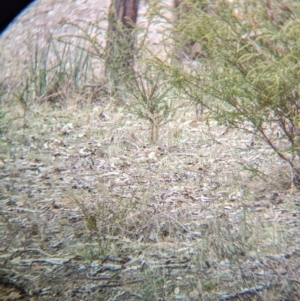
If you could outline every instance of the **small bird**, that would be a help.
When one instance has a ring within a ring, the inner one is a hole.
[[[269,199],[270,200],[272,204],[277,205],[283,202],[283,199],[282,198],[278,198],[279,194],[276,192],[272,192],[274,193],[270,194]]]
[[[279,194],[276,192],[272,192],[274,193],[271,193],[268,199],[272,202],[276,200]]]

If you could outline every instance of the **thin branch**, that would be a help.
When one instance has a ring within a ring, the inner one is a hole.
[[[272,286],[271,284],[268,284],[264,285],[252,288],[245,289],[238,292],[234,294],[230,295],[225,295],[220,298],[219,301],[231,300],[236,298],[240,298],[238,297],[249,294],[254,294],[256,295],[258,291],[261,291],[268,288]]]

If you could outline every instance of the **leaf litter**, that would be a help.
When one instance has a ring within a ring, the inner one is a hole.
[[[15,300],[93,300],[98,299],[108,300],[227,300],[241,298],[276,300],[276,295],[288,295],[288,300],[297,300],[299,293],[299,192],[288,188],[288,167],[266,146],[258,140],[253,144],[249,135],[232,130],[228,131],[214,122],[192,124],[194,112],[187,112],[179,135],[172,136],[173,123],[165,125],[157,146],[148,144],[149,130],[141,120],[125,122],[127,116],[122,110],[106,112],[110,117],[109,121],[100,120],[91,107],[83,111],[63,111],[77,123],[68,123],[56,118],[58,111],[44,111],[29,124],[29,128],[13,130],[2,139],[1,148],[3,163],[0,168],[1,188],[1,245],[0,254],[1,286],[6,287],[4,299],[11,300],[10,291],[14,287]],[[258,175],[243,166],[250,166],[260,171]]]
[[[157,146],[148,145],[150,130],[143,121],[138,121],[121,109],[110,106],[108,111],[94,104],[79,111],[38,108],[37,114],[32,114],[26,128],[13,127],[1,140],[0,175],[0,300],[7,300],[250,300],[300,300],[299,217],[300,193],[289,188],[290,175],[288,166],[271,152],[268,146],[250,136],[218,125],[214,121],[202,122],[194,121],[194,112],[178,112],[180,122],[175,121],[164,126]],[[54,37],[61,32],[60,19],[65,15],[70,22],[94,19],[99,12],[99,0],[77,1],[78,9],[70,9],[75,2],[48,0],[31,7],[4,35],[1,41],[3,71],[21,70],[28,56],[24,27],[42,42],[47,40],[48,30],[39,31],[46,26]],[[24,61],[15,60],[19,55]]]

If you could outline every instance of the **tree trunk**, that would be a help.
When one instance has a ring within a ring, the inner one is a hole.
[[[139,0],[112,0],[109,10],[109,15],[108,17],[109,23],[107,35],[106,52],[106,75],[111,76],[113,80],[118,80],[127,70],[133,66],[134,57],[135,35],[135,26],[136,24]]]

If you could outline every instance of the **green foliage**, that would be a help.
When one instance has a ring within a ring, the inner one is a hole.
[[[0,111],[0,137],[6,132],[8,128],[11,123],[11,121],[6,121],[5,118],[7,114],[7,112],[6,111],[2,111],[2,108]]]
[[[108,212],[99,212],[104,214],[100,218],[97,214],[91,213],[87,210],[84,206],[75,196],[70,196],[74,202],[80,209],[84,216],[85,225],[88,233],[87,239],[87,243],[84,248],[78,251],[78,256],[86,260],[92,261],[98,258],[105,258],[109,253],[111,251],[112,245],[110,241],[105,239],[103,231],[104,224],[103,226],[103,221],[107,213]],[[90,244],[96,239],[97,244]]]
[[[0,84],[0,137],[5,134],[13,120],[7,120],[7,114],[9,112],[5,110],[2,106],[2,99],[5,95],[6,93],[4,89],[2,90]]]
[[[160,11],[163,7],[156,1],[147,4],[147,22],[138,26],[129,19],[123,23],[118,20],[116,13],[113,7],[110,8],[108,19],[109,27],[107,31],[105,55],[106,59],[106,75],[113,84],[114,92],[120,95],[124,98],[125,93],[127,97],[126,101],[129,105],[129,110],[139,117],[146,120],[150,125],[151,132],[150,139],[151,143],[156,143],[159,137],[159,129],[172,118],[176,110],[175,99],[176,92],[171,82],[164,65],[153,64],[153,60],[156,60],[156,55],[152,53],[148,46],[149,33],[151,32],[150,27],[155,23],[155,19],[161,16]]]
[[[142,118],[149,122],[151,126],[151,137],[150,139],[152,143],[156,143],[158,139],[160,127],[169,121],[175,113],[176,108],[174,103],[176,99],[174,90],[168,79],[169,79],[164,69],[157,66],[153,66],[152,62],[148,60],[143,60],[138,62],[136,70],[129,73],[126,77],[124,82],[126,90],[129,92],[130,96],[133,100],[132,105],[130,108],[139,118]]]
[[[126,72],[126,70],[132,66],[134,58],[135,47],[134,46],[135,44],[136,28],[134,23],[130,28],[126,28],[121,22],[116,19],[115,13],[114,11],[109,13],[109,21],[111,24],[112,28],[107,31],[107,35],[106,39],[107,43],[106,52],[106,73],[114,78],[120,76],[120,72]]]
[[[82,87],[87,81],[97,81],[97,75],[91,63],[98,63],[98,66],[105,63],[105,47],[101,40],[106,36],[106,31],[102,25],[105,19],[99,19],[93,22],[85,22],[81,21],[80,24],[72,22],[63,22],[63,25],[68,26],[76,30],[76,34],[66,34],[57,38],[57,41],[61,42],[62,45],[69,45],[68,65],[71,68],[70,73],[76,78],[81,80],[75,81],[78,87]]]
[[[84,49],[80,40],[77,40],[75,46],[68,43],[61,43],[50,38],[45,47],[37,47],[32,61],[32,65],[28,70],[28,77],[35,99],[55,101],[64,98],[71,92],[81,92],[84,84],[89,76],[91,68],[89,54]]]
[[[138,33],[138,29],[136,25],[137,8],[134,3],[136,1],[132,1],[122,4],[112,1],[108,13],[108,28],[106,32],[105,62],[106,74],[114,83],[114,87],[118,88],[123,85],[123,76],[133,67],[135,58],[139,51],[136,41],[136,37]],[[120,5],[120,9],[116,7]]]
[[[22,90],[27,94],[25,97],[22,97],[22,103],[29,102],[34,100],[38,101],[45,100],[53,100],[57,99],[59,95],[58,91],[61,84],[65,82],[66,78],[66,74],[62,62],[62,57],[58,56],[60,55],[64,56],[66,49],[55,49],[56,44],[55,46],[50,38],[44,47],[41,47],[37,44],[33,50],[33,54],[29,65],[26,70],[26,74],[23,80]],[[53,46],[56,57],[55,62],[51,64],[51,52]]]
[[[17,84],[11,89],[11,93],[5,93],[2,100],[7,103],[11,97],[8,95],[13,95],[16,100],[22,105],[25,115],[31,104],[35,102],[40,103],[47,101],[51,103],[58,103],[63,104],[65,100],[73,94],[84,94],[85,84],[95,77],[91,67],[91,63],[93,56],[87,50],[85,46],[86,41],[77,38],[74,46],[65,36],[65,39],[55,39],[51,36],[45,41],[32,45],[29,41],[28,45],[31,55],[28,60],[28,62],[23,69],[22,76],[16,79]],[[6,81],[10,82],[11,78]]]
[[[243,129],[259,136],[269,144],[278,155],[289,163],[293,171],[293,181],[295,181],[299,163],[293,157],[300,152],[299,135],[299,118],[300,114],[299,91],[299,84],[300,66],[299,62],[300,48],[300,3],[293,1],[280,1],[264,2],[256,0],[240,2],[230,2],[223,0],[214,2],[208,1],[182,1],[182,5],[188,5],[189,9],[186,13],[184,21],[180,19],[176,20],[174,26],[178,42],[184,38],[201,44],[205,55],[197,60],[197,66],[192,72],[176,67],[170,67],[170,74],[174,79],[174,83],[192,99],[203,104],[218,121],[229,126]],[[282,141],[278,143],[278,138],[270,129],[272,125],[276,125]]]

